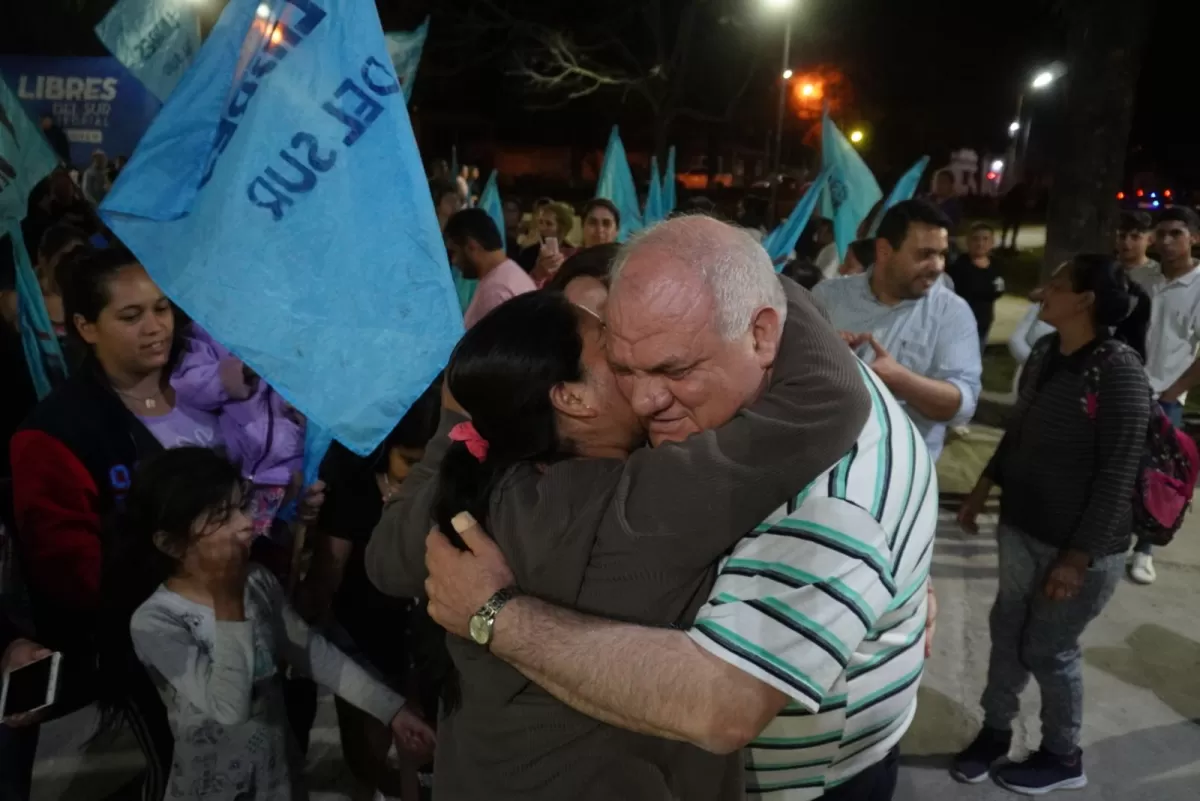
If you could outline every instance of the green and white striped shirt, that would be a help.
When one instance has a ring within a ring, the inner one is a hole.
[[[870,370],[862,368],[872,395],[873,411],[856,444],[842,460],[739,542],[722,566],[712,594],[688,634],[701,646],[789,696],[792,701],[746,749],[748,797],[787,801],[810,801],[881,760],[899,741],[913,718],[923,664],[928,574],[937,519],[937,480],[933,460],[909,416]]]

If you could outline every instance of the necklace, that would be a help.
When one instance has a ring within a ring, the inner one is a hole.
[[[154,410],[157,406],[157,399],[162,397],[163,394],[161,390],[157,390],[154,395],[144,398],[139,397],[130,393],[117,389],[116,392],[123,397],[138,402],[143,403],[147,410]]]

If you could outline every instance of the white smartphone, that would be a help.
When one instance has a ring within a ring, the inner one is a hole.
[[[51,706],[55,702],[58,684],[58,677],[62,654],[57,652],[4,674],[2,686],[0,690],[0,721],[19,715],[36,712]]]
[[[555,237],[547,237],[544,242],[543,248],[546,253],[552,255],[556,255],[560,252],[558,239]]]

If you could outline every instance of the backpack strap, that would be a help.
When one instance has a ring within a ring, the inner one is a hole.
[[[1094,347],[1085,359],[1083,368],[1084,386],[1084,394],[1081,400],[1082,408],[1090,420],[1095,421],[1098,414],[1101,376],[1106,366],[1120,353],[1123,346],[1119,341],[1112,339],[1106,339]]]

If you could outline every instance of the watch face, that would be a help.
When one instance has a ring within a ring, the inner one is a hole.
[[[491,636],[491,627],[488,620],[484,617],[480,615],[473,615],[469,622],[469,633],[473,641],[480,645],[486,645],[490,642]]]

